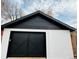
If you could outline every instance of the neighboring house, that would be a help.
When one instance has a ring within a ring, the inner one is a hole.
[[[31,59],[35,58],[33,59],[73,59],[74,56],[76,56],[76,38],[73,37],[76,37],[76,34],[75,35],[72,33],[76,33],[76,30],[76,29],[56,19],[40,11],[36,11],[38,12],[35,12],[29,15],[19,18],[18,19],[5,24],[1,26],[2,36],[2,59],[7,59],[5,58],[9,59],[13,58],[13,59],[17,58],[15,59],[20,58],[18,59],[22,58],[22,59],[24,58]],[[73,49],[75,50],[75,54],[73,56]],[[73,48],[72,50],[72,46],[73,44]],[[73,41],[74,39],[75,43]],[[72,39],[72,44],[71,42]]]

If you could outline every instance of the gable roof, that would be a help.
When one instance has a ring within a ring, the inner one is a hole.
[[[51,23],[53,21],[59,24],[64,27],[65,27],[71,31],[75,31],[76,29],[60,21],[44,13],[40,11],[36,11],[36,12],[30,14],[17,19],[17,20],[12,21],[5,24],[1,25],[1,29],[8,27],[8,25],[9,25],[19,22],[17,21],[21,21],[26,18],[33,17],[34,15],[38,15],[39,14],[49,19],[50,19]]]

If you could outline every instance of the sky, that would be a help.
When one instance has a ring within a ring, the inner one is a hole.
[[[76,28],[77,26],[77,12],[76,14],[77,11],[76,0],[26,0],[24,3],[23,0],[13,0],[12,3],[17,3],[19,6],[23,11],[26,15],[34,12],[38,10],[40,10],[44,12],[45,13],[47,13],[49,9],[50,12],[51,10],[52,12],[51,16],[69,25]],[[5,20],[4,22],[6,22]],[[41,2],[40,3],[40,1],[41,1]]]

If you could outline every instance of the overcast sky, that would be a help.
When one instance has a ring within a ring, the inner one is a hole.
[[[52,12],[52,15],[51,16],[67,24],[69,24],[70,26],[72,26],[76,28],[76,24],[77,24],[77,15],[76,15],[76,9],[78,9],[76,8],[77,6],[76,6],[76,0],[41,0],[42,2],[41,3],[37,2],[40,1],[40,0],[26,0],[26,2],[25,3],[22,0],[14,0],[12,1],[13,3],[18,3],[19,7],[21,7],[25,14],[26,13],[26,14],[29,14],[36,11],[36,10],[41,10],[41,11],[44,11],[46,13],[46,10],[48,10],[49,9],[49,5]],[[44,10],[45,10],[45,11]]]

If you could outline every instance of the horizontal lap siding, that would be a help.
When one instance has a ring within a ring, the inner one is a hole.
[[[26,18],[25,20],[24,18],[25,22],[19,22],[9,27],[15,28],[21,28],[34,29],[62,29],[58,26],[60,25],[55,24],[55,22],[51,23],[52,22],[48,21],[50,19],[45,19],[39,16],[37,16],[31,19],[28,19],[28,22]],[[14,25],[15,25],[16,26],[14,26]],[[13,27],[12,27],[12,26],[13,26]]]

